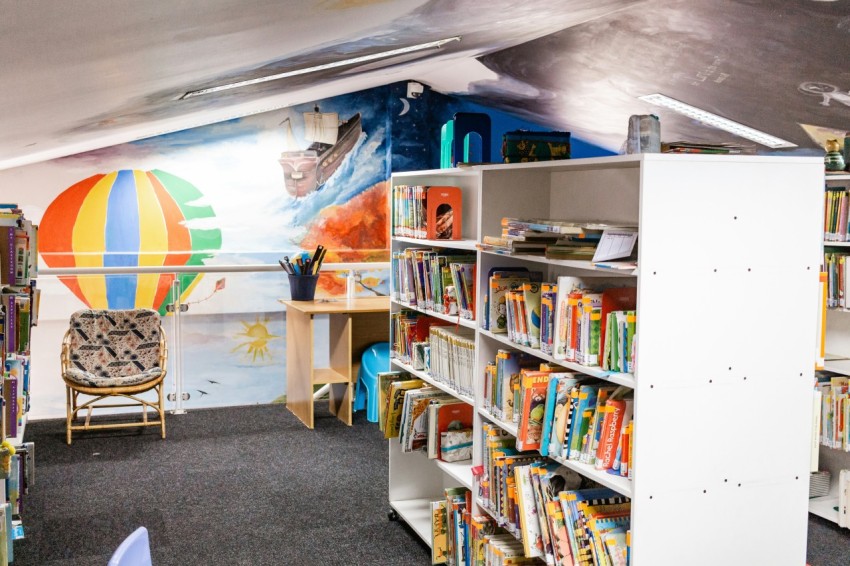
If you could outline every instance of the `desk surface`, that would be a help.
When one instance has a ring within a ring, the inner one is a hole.
[[[360,313],[389,311],[390,305],[390,301],[389,297],[361,297],[363,298],[345,299],[339,299],[308,301],[303,301],[279,300],[288,308],[294,309],[306,314]]]

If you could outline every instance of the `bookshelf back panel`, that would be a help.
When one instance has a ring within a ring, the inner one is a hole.
[[[496,170],[483,172],[481,198],[482,221],[481,228],[483,235],[500,235],[502,217],[527,218],[550,218],[549,207],[549,184],[550,174],[544,170]]]
[[[582,222],[603,221],[609,223],[618,223],[636,225],[638,221],[640,177],[640,169],[636,167],[626,168],[570,171],[551,173],[550,217]]]

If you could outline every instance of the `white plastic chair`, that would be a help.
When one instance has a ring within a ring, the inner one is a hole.
[[[107,566],[152,566],[148,530],[144,527],[139,527],[125,539],[113,554]]]

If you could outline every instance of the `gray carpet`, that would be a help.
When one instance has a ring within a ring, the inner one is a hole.
[[[64,441],[64,419],[30,422],[25,436],[36,443],[36,485],[25,501],[24,518],[26,539],[15,544],[15,566],[104,566],[124,537],[143,524],[150,532],[154,566],[281,565],[429,565],[429,550],[407,526],[387,520],[387,446],[374,424],[366,422],[363,410],[355,415],[355,426],[349,428],[327,413],[320,402],[315,431],[310,431],[280,404],[205,410],[167,417],[168,439],[162,442],[154,430],[79,434],[70,448]],[[850,564],[850,531],[810,515],[808,559],[811,566],[846,566]]]
[[[407,526],[387,519],[387,445],[374,424],[365,421],[365,411],[357,412],[354,427],[346,427],[318,403],[316,430],[309,430],[280,404],[193,411],[185,415],[167,415],[168,439],[161,441],[155,429],[81,433],[70,447],[64,443],[64,420],[34,421],[27,426],[26,439],[36,442],[36,485],[26,499],[24,513],[25,539],[15,544],[15,566],[105,566],[117,545],[138,526],[146,526],[150,533],[154,566],[273,565],[429,565],[430,551]]]

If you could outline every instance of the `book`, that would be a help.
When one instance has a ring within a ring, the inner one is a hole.
[[[391,382],[387,394],[387,414],[385,418],[385,439],[394,438],[398,437],[400,433],[401,419],[404,402],[404,398],[407,390],[424,387],[425,383],[422,379],[410,379],[412,380],[395,381]]]
[[[448,529],[446,511],[446,501],[444,499],[430,502],[431,520],[431,554],[432,564],[445,564],[448,560]]]
[[[527,282],[522,285],[522,298],[524,303],[526,336],[526,345],[533,348],[540,348],[541,316],[540,310],[541,288],[540,284],[532,282]]]
[[[546,398],[549,382],[549,371],[524,371],[521,380],[521,394],[522,404],[517,432],[517,448],[522,451],[539,449],[542,437],[542,428],[545,412]]]

